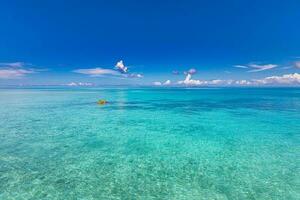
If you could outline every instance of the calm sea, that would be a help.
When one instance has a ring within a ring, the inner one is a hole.
[[[34,89],[0,89],[0,199],[144,199],[204,199],[228,199],[232,200],[253,199],[300,199],[300,88],[232,88],[190,89],[121,88],[115,89],[83,88],[79,89],[61,88],[36,88]],[[100,99],[108,100],[108,104],[101,106],[95,103]]]

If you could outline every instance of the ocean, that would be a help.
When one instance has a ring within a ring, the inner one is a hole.
[[[270,199],[300,199],[300,88],[75,88],[30,88],[0,89],[0,199],[146,199],[182,199],[193,200],[226,199],[230,200],[257,199],[265,200]],[[104,105],[97,105],[98,99],[105,99],[108,103]]]

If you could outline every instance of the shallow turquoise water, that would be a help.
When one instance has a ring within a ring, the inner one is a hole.
[[[300,139],[300,89],[149,89],[57,89],[0,89],[0,199],[238,199],[300,199]],[[98,106],[95,102],[99,99],[107,99],[110,103],[104,106]]]

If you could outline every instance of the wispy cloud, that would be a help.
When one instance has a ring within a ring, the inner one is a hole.
[[[237,68],[241,68],[244,69],[248,68],[248,66],[242,65],[234,65],[233,67]]]
[[[143,78],[143,75],[138,73],[130,73],[132,74],[125,75],[125,77],[134,78]]]
[[[172,73],[174,75],[179,75],[180,74],[179,71],[175,70],[173,70]]]
[[[285,66],[280,69],[283,69],[285,70],[293,68],[294,66]],[[295,67],[296,67],[297,66],[295,66]]]
[[[258,72],[272,69],[278,66],[279,65],[273,64],[266,64],[262,65],[256,64],[249,64],[245,65],[235,65],[232,67],[244,69],[250,69],[246,72]]]
[[[96,77],[106,75],[122,75],[117,71],[109,69],[97,68],[92,68],[88,69],[77,69],[72,72],[88,75],[92,77]]]
[[[10,63],[0,63],[0,79],[14,79],[21,78],[29,74],[32,74],[42,70],[40,70],[26,67],[25,63],[21,62],[12,62]]]
[[[258,65],[256,64],[249,64],[249,68],[250,67],[254,69],[247,71],[250,72],[258,72],[272,69],[278,66],[279,65],[273,64]]]
[[[24,77],[25,75],[34,73],[37,71],[25,69],[1,69],[0,67],[0,78],[3,79],[12,79]]]
[[[11,63],[7,62],[5,63],[4,61],[4,63],[0,63],[0,66],[3,67],[4,67],[19,68],[24,66],[26,64],[23,62],[9,62]]]

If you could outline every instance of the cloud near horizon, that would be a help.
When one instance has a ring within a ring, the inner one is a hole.
[[[71,82],[64,85],[69,86],[94,86],[94,84],[93,83],[85,82]]]
[[[185,79],[185,80],[181,81],[177,81],[179,85],[194,86],[207,86],[211,85],[228,86],[232,85],[241,86],[249,86],[270,85],[300,85],[300,74],[296,73],[292,73],[294,74],[287,74],[280,76],[271,76],[260,79],[246,80],[223,80],[219,79],[211,80],[196,80],[192,79],[192,75],[188,74]]]
[[[163,86],[171,85],[172,82],[170,80],[166,80],[166,81],[162,83],[163,82],[158,81],[152,83],[154,84],[152,85],[159,86],[165,85]]]

